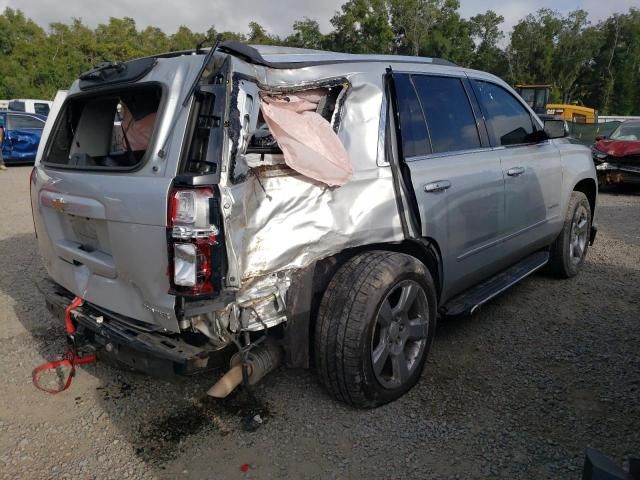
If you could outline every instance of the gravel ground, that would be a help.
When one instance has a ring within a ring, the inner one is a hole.
[[[640,308],[640,195],[632,192],[602,193],[597,217],[601,229],[582,275],[564,282],[536,274],[486,306],[474,317],[440,322],[434,347],[420,384],[400,400],[373,411],[357,411],[332,401],[317,383],[313,372],[279,369],[255,389],[261,408],[249,407],[242,393],[222,403],[202,401],[204,391],[216,380],[212,377],[166,382],[120,371],[101,363],[80,368],[70,391],[50,396],[33,388],[30,377],[32,368],[64,350],[63,328],[48,313],[34,283],[46,275],[38,255],[28,200],[29,167],[14,167],[0,175],[3,208],[0,223],[0,459],[1,479],[28,478],[312,478],[439,478],[579,479],[585,446],[600,448],[620,463],[627,455],[640,453],[640,338],[637,333]],[[263,423],[254,433],[243,429],[242,417],[259,412]],[[242,464],[250,465],[247,473],[240,470]]]

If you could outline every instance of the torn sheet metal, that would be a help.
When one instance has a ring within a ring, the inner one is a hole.
[[[236,183],[228,176],[222,175],[220,189],[228,261],[227,286],[241,288],[254,279],[276,272],[302,268],[345,249],[370,244],[401,241],[404,237],[396,201],[391,170],[388,165],[381,167],[377,166],[377,159],[384,154],[379,142],[380,115],[383,99],[382,77],[374,84],[368,75],[354,75],[349,78],[349,94],[340,105],[340,125],[338,136],[352,160],[353,170],[351,181],[338,188],[333,188],[300,174],[282,163],[282,155],[238,154],[238,165],[241,160],[250,172],[243,180]],[[328,69],[327,78],[335,78],[336,71]],[[285,89],[285,85],[277,82],[279,87]]]
[[[318,105],[326,94],[321,90],[308,90],[293,94],[281,95],[261,95],[260,108],[271,133],[277,141],[283,153],[286,164],[294,170],[310,178],[332,186],[342,186],[351,179],[352,169],[349,157],[342,143],[332,128],[330,122],[316,112]]]
[[[302,267],[347,248],[365,244],[392,241],[402,239],[402,229],[393,192],[392,180],[388,169],[381,170],[378,178],[355,180],[335,190],[299,175],[287,168],[282,170],[266,170],[229,190],[232,208],[236,213],[228,218],[227,238],[236,253],[243,281],[270,272]]]

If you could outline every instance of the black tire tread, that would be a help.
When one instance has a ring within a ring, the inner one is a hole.
[[[334,276],[323,296],[319,309],[316,326],[315,345],[316,364],[320,380],[333,397],[348,404],[359,407],[375,406],[373,402],[366,397],[361,384],[364,379],[358,373],[362,355],[358,349],[362,335],[369,325],[366,310],[371,301],[377,301],[372,294],[378,294],[385,284],[384,277],[394,265],[398,264],[399,256],[411,258],[428,275],[426,268],[416,259],[407,255],[386,251],[371,251],[357,255],[345,263]]]

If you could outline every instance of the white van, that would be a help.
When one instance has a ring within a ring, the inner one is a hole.
[[[45,100],[29,99],[11,99],[8,103],[8,110],[18,111],[28,113],[33,113],[45,116],[48,116],[52,103],[53,102]]]

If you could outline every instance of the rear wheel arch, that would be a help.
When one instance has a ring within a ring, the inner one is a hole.
[[[292,297],[303,297],[301,302],[294,301],[290,306],[289,312],[297,328],[285,330],[285,347],[294,350],[287,357],[289,366],[301,368],[309,368],[314,354],[313,350],[315,325],[321,300],[323,295],[336,272],[354,256],[368,251],[381,250],[406,254],[416,258],[425,266],[431,275],[435,285],[438,302],[442,289],[442,282],[443,278],[442,269],[441,252],[437,242],[428,238],[418,240],[406,240],[396,243],[372,244],[360,247],[347,249],[318,261],[314,264],[301,271],[300,279],[291,286],[299,293],[293,293]],[[308,348],[300,348],[305,344]]]
[[[442,257],[440,248],[436,241],[427,237],[427,238],[416,240],[406,240],[396,243],[377,243],[355,248],[346,249],[335,255],[326,258],[317,262],[314,278],[313,292],[322,294],[333,276],[338,269],[355,255],[369,251],[377,250],[381,250],[406,254],[414,257],[421,261],[428,269],[434,281],[439,299],[442,288],[443,273],[442,272]]]

